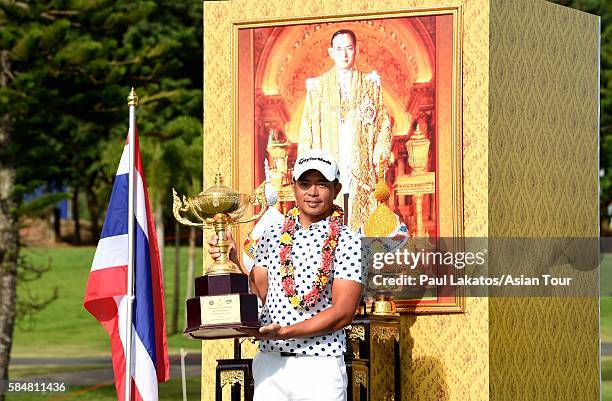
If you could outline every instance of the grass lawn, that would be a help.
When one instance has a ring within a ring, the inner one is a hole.
[[[612,342],[612,254],[604,254],[600,266],[600,286],[601,290],[600,307],[600,319],[601,341],[604,342]]]
[[[601,391],[602,393],[602,401],[612,401],[612,381],[602,381]]]
[[[612,342],[612,297],[600,297],[600,314],[601,336],[601,342]]]
[[[602,401],[612,401],[612,357],[602,357],[601,369],[602,385],[601,389],[602,393]]]
[[[58,298],[46,307],[29,318],[18,317],[15,333],[12,353],[13,357],[37,356],[44,357],[74,357],[110,355],[110,348],[108,336],[96,319],[86,311],[82,304],[88,276],[95,249],[94,247],[60,247],[56,248],[32,248],[22,251],[28,260],[39,266],[47,266],[50,262],[50,270],[38,279],[18,287],[18,299],[46,299],[51,295],[56,287],[58,291]],[[170,309],[172,304],[173,286],[174,247],[166,247],[164,264],[164,281],[167,317],[167,322],[171,321]],[[181,299],[179,314],[179,331],[182,331],[187,267],[187,248],[182,246],[180,254],[181,275],[180,282]],[[197,350],[201,349],[201,342],[188,339],[179,333],[168,337],[169,353],[178,353],[181,347]],[[198,248],[195,276],[201,274],[202,249]]]
[[[93,365],[74,366],[72,365],[11,365],[9,368],[9,375],[10,379],[24,379],[35,376],[51,375],[57,373],[78,372],[99,369],[107,369],[107,366]]]

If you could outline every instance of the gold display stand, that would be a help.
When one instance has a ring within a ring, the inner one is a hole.
[[[528,237],[563,236],[598,237],[598,112],[599,18],[541,0],[382,0],[378,1],[344,0],[255,0],[232,0],[205,3],[205,89],[204,170],[208,184],[218,170],[239,184],[238,191],[252,190],[253,180],[235,151],[236,116],[252,111],[253,104],[238,104],[233,116],[231,106],[235,96],[231,55],[235,53],[232,26],[233,22],[274,19],[279,23],[328,16],[338,19],[378,14],[380,18],[413,10],[453,8],[461,15],[461,113],[462,209],[462,233],[467,237],[519,236]],[[465,313],[418,315],[402,314],[399,319],[401,364],[401,401],[523,400],[527,401],[598,400],[600,394],[599,371],[599,306],[597,298],[466,298]],[[202,401],[214,400],[214,368],[217,360],[231,356],[231,341],[225,340],[202,343]],[[383,400],[385,395],[369,379],[370,399]],[[440,193],[453,186],[443,175],[435,176]],[[447,221],[452,211],[441,207],[439,221]],[[240,146],[253,147],[252,139],[241,139]],[[453,153],[452,149],[440,148],[439,157]],[[546,251],[532,257],[546,263]],[[255,347],[243,350],[247,358],[254,355]],[[362,372],[354,382],[366,383]],[[375,371],[384,367],[371,366]]]
[[[348,352],[351,359],[347,370],[351,377],[350,383],[351,387],[348,392],[348,400],[353,401],[392,401],[400,399],[401,391],[401,358],[399,346],[401,342],[400,333],[400,321],[399,316],[382,316],[370,315],[356,318],[347,330],[348,345],[350,349]]]

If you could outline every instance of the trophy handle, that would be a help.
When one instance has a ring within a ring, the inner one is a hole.
[[[265,181],[257,187],[254,192],[254,196],[249,203],[253,206],[257,206],[257,205],[261,206],[260,211],[256,214],[244,220],[234,221],[233,224],[242,224],[250,222],[260,218],[264,214],[268,207],[267,200],[265,196],[265,186],[266,182]]]
[[[183,196],[183,201],[179,198],[175,189],[173,187],[173,214],[176,220],[185,225],[195,227],[201,227],[208,228],[211,226],[205,222],[199,223],[195,223],[181,216],[180,212],[184,212],[188,211],[191,207],[190,201]]]

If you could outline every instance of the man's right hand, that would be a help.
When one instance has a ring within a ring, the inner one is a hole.
[[[233,238],[231,231],[227,230],[227,240],[229,243],[229,259],[234,263],[240,266],[238,257],[236,244]],[[220,257],[221,253],[219,247],[217,246],[218,240],[218,235],[214,235],[209,238],[208,242],[209,246],[208,251],[212,258],[216,261]]]

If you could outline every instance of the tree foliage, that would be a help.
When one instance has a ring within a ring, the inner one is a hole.
[[[0,200],[0,232],[17,233],[17,220],[7,226],[5,217],[23,213],[33,214],[65,195],[55,195],[24,206],[22,196],[42,186],[69,187],[73,193],[85,193],[96,237],[99,232],[96,224],[106,206],[128,128],[128,111],[126,99],[131,86],[136,87],[141,102],[137,113],[145,173],[148,177],[150,192],[156,197],[170,199],[170,182],[188,186],[201,179],[202,46],[202,1],[30,0],[0,0],[0,140],[0,172],[10,193]],[[10,253],[0,252],[2,267],[12,266],[10,289],[0,288],[0,296],[3,300],[0,312],[0,379],[6,379],[15,311],[14,282],[37,270],[23,270],[17,241]],[[21,305],[33,310],[58,295],[54,294],[43,303],[25,298]]]
[[[100,215],[99,209],[106,203],[123,142],[127,132],[127,114],[126,97],[131,86],[136,87],[141,102],[137,113],[143,152],[157,171],[150,180],[154,196],[162,196],[169,181],[157,179],[174,171],[164,144],[176,140],[188,143],[201,136],[202,82],[202,17],[201,2],[147,1],[124,2],[101,0],[26,1],[0,1],[0,48],[9,49],[14,78],[7,89],[0,91],[0,113],[10,113],[14,118],[14,146],[10,150],[17,167],[17,193],[24,194],[43,184],[66,185],[86,193],[92,219]]]

